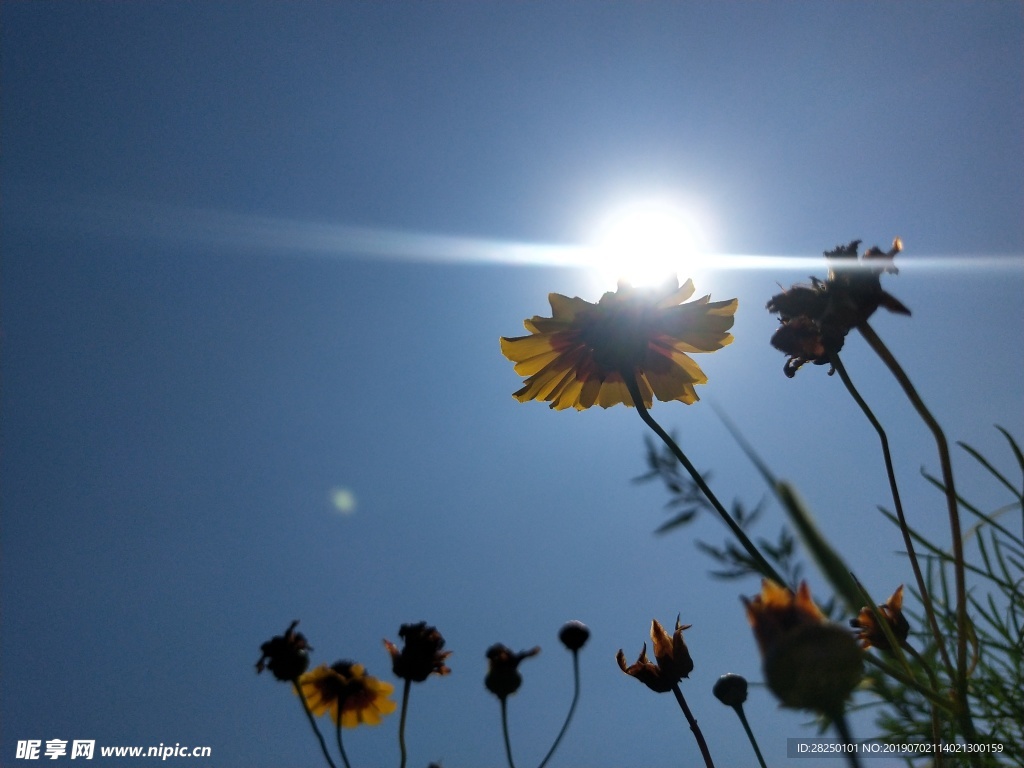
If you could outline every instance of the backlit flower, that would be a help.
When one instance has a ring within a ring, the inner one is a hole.
[[[398,635],[405,641],[402,650],[385,638],[384,643],[392,658],[394,674],[400,678],[415,682],[424,682],[430,674],[447,675],[451,670],[444,664],[452,652],[441,652],[446,641],[437,629],[422,622],[414,624],[402,624]]]
[[[863,607],[856,618],[850,620],[850,626],[860,630],[857,636],[863,648],[875,647],[885,651],[893,650],[882,628],[876,620],[875,615],[868,607]],[[902,611],[903,597],[903,585],[900,585],[884,604],[878,606],[878,610],[888,624],[895,639],[901,644],[905,641],[909,633],[909,624]]]
[[[396,703],[388,698],[394,689],[392,685],[366,674],[363,665],[340,660],[331,666],[322,665],[303,675],[298,681],[311,713],[318,716],[329,712],[332,721],[347,728],[353,728],[361,724],[378,725],[383,717],[395,711]]]
[[[501,339],[502,353],[515,363],[515,372],[529,378],[513,396],[521,402],[534,399],[549,402],[552,409],[560,410],[571,407],[581,410],[597,405],[606,408],[617,404],[634,405],[627,383],[636,383],[647,407],[652,406],[653,396],[664,402],[677,400],[690,405],[699,399],[693,385],[706,383],[707,377],[688,353],[716,351],[729,343],[738,300],[710,302],[708,296],[683,304],[695,292],[691,279],[680,287],[675,277],[656,289],[640,289],[621,282],[616,292],[606,292],[596,304],[554,293],[548,295],[553,315],[549,318],[536,316],[523,322],[532,335]]]
[[[291,681],[297,678],[309,668],[309,650],[312,650],[303,634],[294,631],[299,622],[295,620],[289,626],[283,635],[276,636],[261,645],[261,656],[256,664],[257,674],[267,669],[280,681]]]
[[[519,688],[523,679],[518,671],[518,665],[522,660],[536,655],[542,650],[538,647],[516,653],[503,644],[495,644],[489,648],[486,654],[488,661],[488,671],[485,677],[485,687],[501,699],[505,699]]]
[[[646,642],[638,659],[634,664],[627,666],[624,652],[620,649],[617,654],[616,659],[623,672],[639,680],[652,690],[661,693],[671,691],[676,684],[693,670],[694,665],[682,636],[684,630],[689,629],[691,625],[681,625],[678,616],[674,632],[671,637],[657,620],[652,620],[651,635],[656,663],[652,663],[647,656]]]
[[[888,253],[877,247],[870,248],[858,259],[857,249],[861,242],[857,239],[846,246],[839,246],[824,254],[829,261],[829,272],[825,282],[812,277],[812,285],[797,285],[772,297],[767,304],[768,311],[778,315],[782,324],[772,337],[771,344],[789,356],[784,368],[785,374],[791,378],[804,363],[811,362],[817,365],[830,364],[830,355],[841,351],[848,332],[865,321],[881,306],[895,313],[910,315],[910,311],[897,299],[881,288],[880,277],[882,273],[898,273],[892,261],[902,249],[902,241],[897,237]]]
[[[861,679],[863,672],[862,651],[850,633],[839,626],[828,622],[825,616],[813,601],[806,583],[801,583],[796,594],[772,581],[764,580],[761,595],[743,601],[763,657],[763,669],[767,685],[785,706],[818,711],[834,717],[842,711],[845,701]]]

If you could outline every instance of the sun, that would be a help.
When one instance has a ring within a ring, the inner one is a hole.
[[[692,275],[700,260],[703,244],[700,229],[693,216],[680,206],[670,202],[655,200],[630,203],[615,209],[598,224],[593,241],[593,267],[602,283],[613,286],[619,279],[636,286],[657,284],[674,274],[683,279]]]

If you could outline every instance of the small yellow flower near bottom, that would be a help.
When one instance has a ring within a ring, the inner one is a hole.
[[[389,697],[395,686],[366,674],[363,665],[350,662],[340,661],[331,666],[321,665],[300,677],[299,684],[311,712],[317,716],[329,713],[333,722],[347,728],[354,728],[361,724],[378,725],[383,717],[394,712],[397,706]]]

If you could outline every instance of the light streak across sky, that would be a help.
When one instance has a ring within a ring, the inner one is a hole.
[[[60,224],[97,236],[210,246],[268,254],[312,256],[435,263],[495,264],[573,268],[592,268],[599,257],[595,247],[586,245],[540,243],[398,230],[309,221],[287,218],[135,203],[61,207],[49,209],[48,225]],[[898,263],[901,270],[973,271],[1024,271],[1024,254],[983,254],[921,255],[905,252]],[[765,270],[821,271],[824,265],[821,255],[706,253],[698,257],[703,270]]]

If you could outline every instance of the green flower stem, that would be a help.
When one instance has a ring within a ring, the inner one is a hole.
[[[861,334],[894,376],[913,406],[932,433],[938,450],[945,489],[951,534],[955,582],[957,633],[955,689],[959,707],[959,717],[965,738],[972,743],[977,743],[977,736],[970,713],[968,697],[968,659],[967,648],[969,628],[968,624],[963,543],[954,479],[947,441],[943,430],[921,399],[899,362],[866,321],[856,326]]]
[[[400,749],[400,768],[405,768],[407,760],[407,752],[405,740],[405,731],[407,710],[411,686],[411,681],[405,678],[404,683],[403,694],[398,737]]]
[[[556,738],[547,754],[537,768],[543,768],[548,762],[555,752],[559,744],[567,730],[572,718],[579,699],[580,689],[580,680],[578,654],[578,650],[573,650],[574,693],[567,716]]]
[[[733,707],[737,714],[752,746],[757,757],[760,768],[767,768],[766,764],[745,714],[742,704],[738,704]]]
[[[843,743],[852,745],[854,742],[845,714],[841,710],[837,715],[833,715],[831,719],[837,730]],[[851,768],[860,768],[860,763],[856,752],[851,750],[846,752],[847,760]]]
[[[712,405],[721,420],[743,451],[755,466],[773,493],[799,535],[807,550],[833,588],[846,603],[851,612],[856,613],[863,605],[862,596],[850,574],[850,570],[843,560],[818,529],[812,514],[791,483],[777,478],[723,411]]]
[[[512,756],[507,717],[507,697],[502,696],[500,700],[502,727],[507,759],[509,768],[515,768]]]
[[[317,725],[314,717],[303,693],[297,677],[292,682],[302,704],[303,709],[318,740],[325,758],[330,768],[337,768],[330,756],[324,739]]]
[[[714,764],[709,751],[705,740],[696,720],[693,715],[688,706],[677,683],[674,683],[672,689],[676,699],[696,739],[703,758],[705,763],[706,768],[714,768]]]
[[[340,755],[344,764],[345,768],[351,768],[351,765],[347,757],[343,744],[342,736],[341,713],[341,702],[339,702],[339,716],[336,725],[336,740]]]
[[[840,377],[849,392],[877,433],[880,441],[891,493],[899,523],[899,527],[922,601],[930,628],[949,675],[954,677],[954,668],[950,658],[934,612],[934,607],[923,576],[903,510],[886,432],[854,385],[837,353],[830,353],[830,362]]]
[[[714,494],[694,466],[676,443],[652,417],[645,405],[636,379],[624,375],[625,382],[641,419],[657,434],[680,462],[746,551],[756,563],[761,574],[784,586],[788,584],[766,560]]]
[[[939,688],[937,679],[934,671],[931,667],[916,649],[908,643],[904,642],[903,648],[925,669],[929,677],[933,689],[938,690]],[[941,723],[938,709],[933,703],[930,709],[933,743],[939,743],[941,740]],[[934,768],[943,768],[944,763],[943,758],[943,754],[940,752],[935,754]]]

